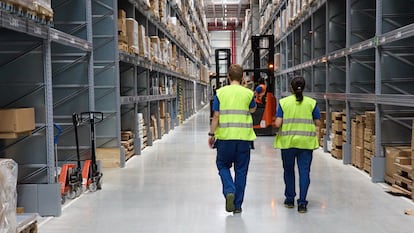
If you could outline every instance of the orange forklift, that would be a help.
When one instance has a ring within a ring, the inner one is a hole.
[[[253,127],[257,136],[268,136],[275,135],[276,129],[272,126],[275,119],[277,103],[274,95],[275,87],[274,62],[274,54],[275,50],[274,45],[274,35],[253,35],[251,38],[251,44],[253,55],[253,69],[245,69],[244,71],[248,73],[252,72],[253,74],[254,87],[259,86],[259,79],[265,79],[266,87],[265,93],[260,102],[256,102],[257,106],[256,112],[252,114],[253,120]],[[265,59],[261,58],[264,54]],[[260,51],[265,51],[264,53]]]

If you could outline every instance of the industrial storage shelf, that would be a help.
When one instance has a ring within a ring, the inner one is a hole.
[[[128,104],[141,103],[153,101],[168,100],[175,99],[178,97],[175,95],[148,95],[146,96],[121,96],[121,104],[123,105]]]
[[[195,78],[181,74],[171,70],[164,66],[157,63],[152,62],[145,58],[135,55],[133,55],[123,51],[119,51],[119,57],[120,61],[127,63],[136,65],[137,66],[145,68],[151,71],[156,71],[165,74],[180,78],[181,79],[190,81],[194,81],[196,79]],[[199,82],[201,81],[197,80],[195,81]]]
[[[166,26],[159,21],[150,11],[146,10],[148,6],[142,1],[144,0],[129,0],[130,3],[135,6],[135,7],[140,13],[146,17],[151,24],[152,24],[159,30],[171,41],[175,44],[179,46],[180,48],[186,55],[189,58],[194,62],[201,63],[182,43],[182,42],[178,41],[166,27]]]
[[[0,10],[1,17],[0,27],[6,28],[12,30],[23,33],[40,38],[44,39],[48,39],[50,35],[50,40],[57,43],[80,49],[84,51],[91,51],[92,49],[91,43],[88,42],[79,38],[63,32],[50,27],[46,25],[42,25],[31,20],[27,18],[20,17],[17,15],[12,14],[3,10]]]
[[[285,0],[279,2],[279,6],[271,15],[262,32],[275,29],[272,23],[285,7],[290,13],[299,17],[289,19],[289,23],[284,31],[279,31],[280,37],[275,40],[275,51],[280,54],[280,70],[275,72],[277,85],[276,94],[278,98],[291,94],[289,88],[289,80],[292,76],[299,75],[304,77],[307,84],[306,95],[317,99],[321,109],[329,113],[336,111],[343,112],[346,116],[343,121],[346,128],[346,142],[340,145],[341,157],[345,164],[351,164],[351,141],[355,136],[355,132],[351,132],[351,123],[353,118],[366,112],[375,112],[374,121],[371,114],[370,123],[375,123],[376,149],[370,161],[370,174],[374,182],[383,181],[385,164],[384,145],[400,143],[409,144],[411,140],[412,119],[414,118],[414,79],[412,75],[414,71],[414,48],[412,44],[414,37],[413,3],[401,0],[379,0],[375,1],[365,0],[316,0],[308,7],[303,8],[302,3],[296,11],[292,10],[292,6],[303,1]],[[330,114],[327,114],[324,147],[327,151],[327,143],[334,132],[330,130],[332,120]]]

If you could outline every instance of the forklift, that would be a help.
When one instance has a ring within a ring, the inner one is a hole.
[[[215,57],[216,71],[215,75],[211,75],[210,78],[210,88],[212,89],[210,101],[210,123],[211,121],[214,113],[212,109],[214,96],[216,95],[216,90],[220,88],[222,86],[228,85],[227,75],[228,69],[231,64],[231,50],[229,49],[216,49],[215,52]]]
[[[275,86],[274,65],[274,54],[275,50],[274,45],[274,35],[252,35],[251,40],[251,46],[253,54],[253,69],[245,69],[244,72],[252,72],[253,74],[254,88],[259,84],[259,79],[262,78],[266,81],[266,91],[261,103],[257,103],[257,110],[252,114],[253,120],[253,127],[257,136],[275,136],[276,130],[273,126],[276,113],[276,99],[274,95]],[[267,59],[261,59],[263,54]],[[263,65],[261,61],[265,61]]]

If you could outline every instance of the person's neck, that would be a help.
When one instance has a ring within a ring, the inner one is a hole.
[[[229,83],[232,85],[240,85],[240,82],[236,81],[238,80],[234,80]]]

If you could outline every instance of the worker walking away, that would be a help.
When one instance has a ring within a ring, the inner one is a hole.
[[[253,91],[241,85],[243,74],[243,69],[240,65],[232,64],[228,70],[228,77],[230,84],[217,90],[217,94],[213,102],[213,109],[214,113],[210,128],[208,143],[211,148],[217,148],[216,164],[222,184],[222,191],[226,201],[225,208],[227,212],[241,213],[245,190],[248,170],[250,159],[251,142],[255,140],[256,136],[253,129],[253,122],[251,114],[255,111],[256,107]],[[234,180],[231,174],[230,169],[234,165]]]
[[[291,91],[293,94],[280,100],[276,116],[275,125],[279,130],[274,142],[274,147],[281,149],[284,172],[285,192],[285,198],[284,205],[288,208],[294,208],[294,200],[296,195],[295,188],[295,161],[296,159],[299,172],[299,183],[300,193],[297,202],[298,206],[297,210],[301,213],[307,212],[307,206],[308,202],[306,198],[310,182],[310,172],[313,150],[319,147],[315,126],[320,126],[320,111],[315,100],[309,97],[303,96],[303,91],[305,87],[305,81],[303,77],[296,77],[291,80]]]
[[[257,104],[265,104],[264,97],[266,93],[267,87],[265,84],[265,82],[264,78],[260,77],[258,81],[258,85],[255,89],[255,100]]]

